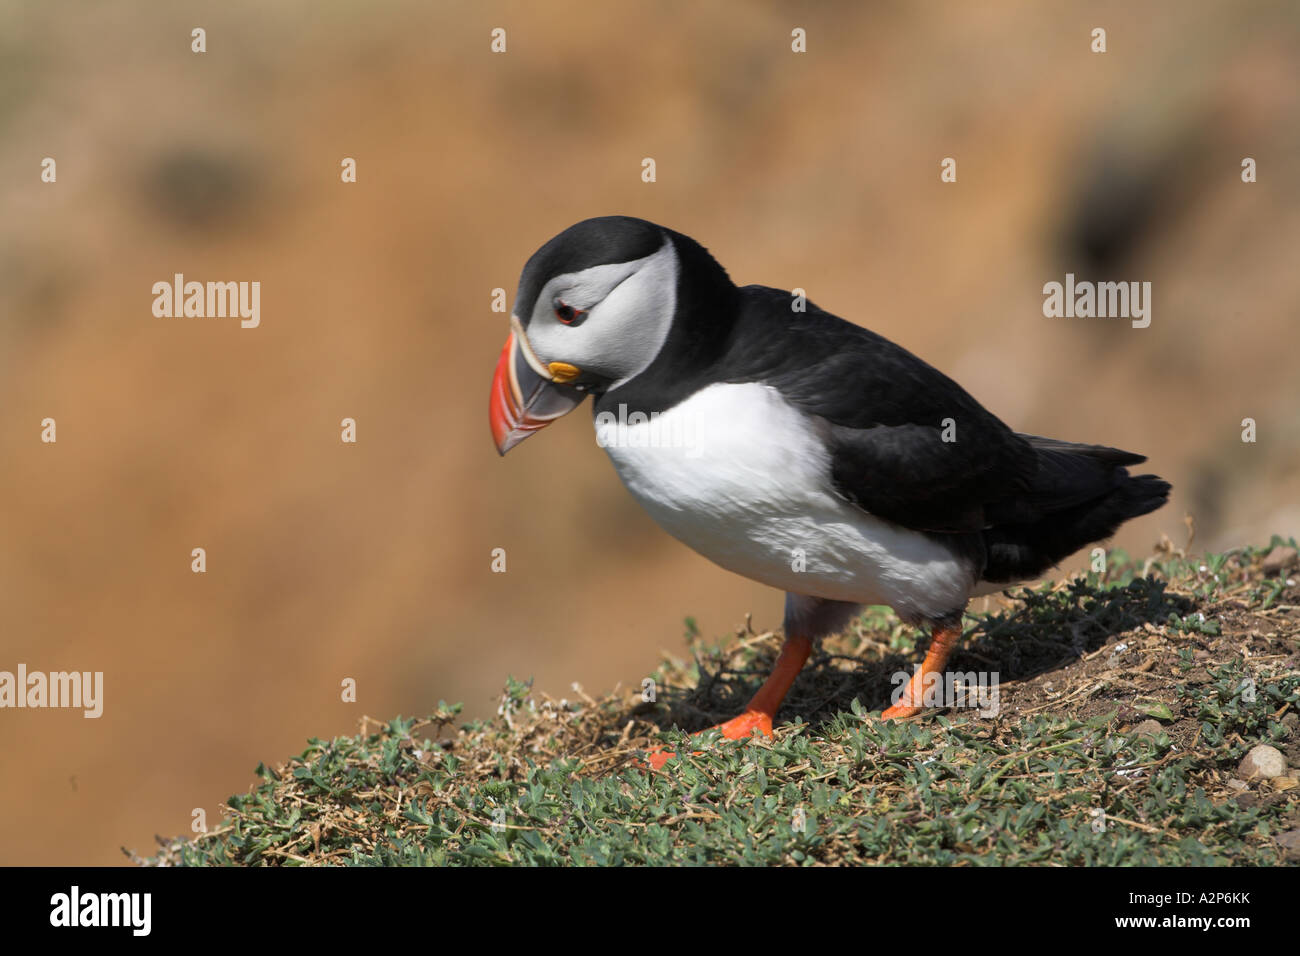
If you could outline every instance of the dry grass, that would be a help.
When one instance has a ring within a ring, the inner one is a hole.
[[[952,670],[998,672],[1001,706],[995,717],[961,709],[934,710],[907,722],[880,722],[892,675],[915,659],[910,633],[885,612],[872,608],[846,634],[826,643],[793,688],[774,738],[739,744],[713,742],[659,774],[642,772],[637,761],[648,747],[684,740],[674,726],[694,730],[734,714],[761,679],[780,645],[780,635],[742,629],[722,647],[693,642],[693,661],[665,661],[653,704],[636,691],[556,701],[509,680],[497,718],[454,729],[459,708],[444,706],[425,720],[365,721],[358,736],[313,742],[305,753],[274,769],[258,767],[264,783],[231,801],[222,825],[192,841],[165,841],[153,864],[550,864],[671,863],[1145,864],[1174,865],[1294,863],[1300,804],[1295,768],[1300,766],[1300,596],[1295,567],[1265,571],[1266,549],[1245,549],[1192,561],[1171,552],[1141,568],[1112,561],[1112,571],[1020,592],[990,613],[974,615]],[[1263,741],[1282,749],[1292,769],[1275,780],[1237,782],[1236,767],[1247,750]]]

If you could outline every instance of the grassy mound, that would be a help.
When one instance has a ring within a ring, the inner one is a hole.
[[[557,702],[510,680],[495,719],[456,727],[460,707],[442,705],[425,719],[364,722],[359,736],[313,741],[301,755],[275,768],[259,766],[260,785],[229,800],[222,825],[199,837],[165,842],[151,865],[596,864],[1271,864],[1300,862],[1300,572],[1289,540],[1190,560],[1169,548],[1140,567],[1113,553],[1108,571],[1015,592],[970,616],[951,670],[999,675],[997,707],[934,709],[908,722],[880,722],[896,672],[912,670],[915,635],[882,609],[870,609],[846,634],[825,643],[796,683],[781,713],[775,737],[739,743],[698,740],[659,774],[638,769],[637,756],[656,744],[683,744],[685,734],[736,714],[764,676],[780,645],[780,635],[743,629],[721,645],[704,644],[687,621],[693,661],[667,660],[655,676],[657,702],[644,702],[642,689]],[[1241,759],[1261,742],[1281,750],[1289,768],[1276,778],[1242,780]]]

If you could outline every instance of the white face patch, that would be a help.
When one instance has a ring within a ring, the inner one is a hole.
[[[649,256],[628,262],[605,264],[551,278],[540,291],[526,332],[528,342],[542,363],[565,362],[612,380],[611,389],[629,380],[651,365],[666,340],[676,309],[678,262],[672,242],[666,238],[663,247]],[[554,311],[557,298],[573,308],[589,313],[579,325],[562,324]]]

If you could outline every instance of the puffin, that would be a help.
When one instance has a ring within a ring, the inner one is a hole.
[[[705,247],[685,234],[639,218],[606,215],[574,224],[539,247],[522,269],[507,337],[492,378],[489,416],[493,439],[501,455],[591,398],[595,437],[628,491],[666,532],[721,567],[785,592],[784,643],[769,676],[740,715],[713,728],[732,741],[772,733],[777,711],[819,639],[842,630],[866,605],[888,605],[904,623],[930,632],[923,662],[880,717],[903,720],[921,712],[924,688],[940,676],[962,633],[962,614],[971,598],[1036,578],[1085,545],[1109,538],[1123,522],[1162,507],[1172,486],[1154,474],[1129,474],[1146,457],[1115,448],[1016,433],[942,372],[880,335],[818,307],[801,295],[760,285],[737,286]],[[675,753],[653,753],[649,765],[659,770]]]

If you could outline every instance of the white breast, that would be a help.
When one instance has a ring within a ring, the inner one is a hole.
[[[963,607],[975,583],[972,571],[947,548],[930,538],[870,516],[834,493],[820,423],[787,404],[775,389],[761,384],[716,384],[648,421],[622,411],[597,415],[596,434],[630,492],[666,531],[719,565],[757,581],[798,594],[866,604],[890,604],[903,618],[937,617]]]

